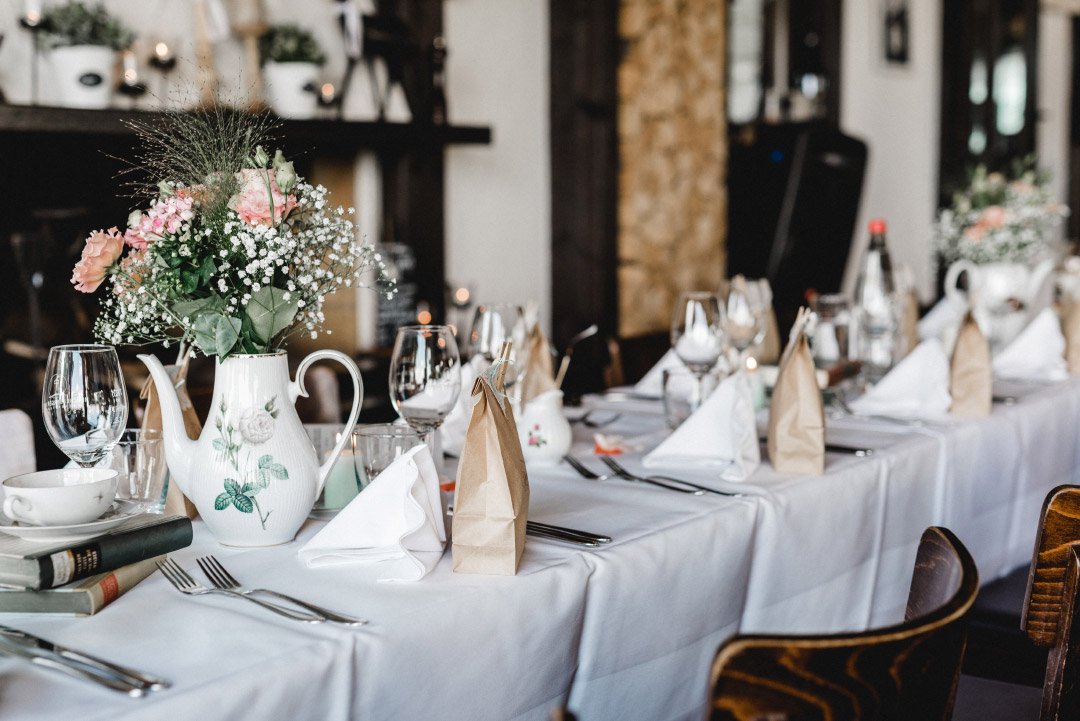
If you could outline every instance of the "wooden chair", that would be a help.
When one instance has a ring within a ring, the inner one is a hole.
[[[1048,651],[1040,705],[1036,700],[1041,691],[1029,687],[964,677],[957,707],[957,721],[992,721],[996,718],[1017,720],[1036,717],[1034,709],[1042,706],[1037,717],[1043,721],[1068,721],[1080,719],[1080,577],[1080,486],[1061,486],[1051,491],[1044,501],[1039,531],[1029,572],[1021,625],[1031,643]],[[1020,708],[1032,709],[1025,715]]]
[[[748,635],[734,637],[720,648],[711,669],[711,720],[716,721],[936,721],[950,718],[964,646],[964,618],[978,592],[978,574],[973,560],[960,541],[947,529],[932,527],[924,532],[919,546],[904,622],[893,626],[856,633],[810,636]]]

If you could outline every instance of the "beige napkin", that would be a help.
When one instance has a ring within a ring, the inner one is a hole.
[[[437,472],[428,447],[422,444],[404,453],[396,459],[297,552],[307,566],[314,568],[350,564],[379,566],[379,581],[415,581],[421,579],[437,565],[445,549],[446,537]]]
[[[1066,343],[1065,357],[1068,373],[1073,376],[1080,376],[1080,300],[1073,299],[1063,308],[1062,319],[1062,328]]]
[[[959,330],[950,363],[950,391],[951,401],[950,414],[966,418],[979,418],[989,416],[992,410],[993,376],[989,344],[969,312]]]
[[[822,398],[817,384],[814,365],[805,333],[810,314],[808,308],[800,308],[787,345],[780,360],[778,376],[773,392],[769,414],[767,447],[771,464],[778,472],[820,475],[824,469],[825,422]]]
[[[923,419],[932,420],[945,418],[950,406],[949,383],[949,361],[941,342],[936,339],[929,339],[919,344],[870,389],[862,396],[850,402],[851,410],[857,414],[884,416],[901,419]]]
[[[461,456],[455,494],[452,536],[453,568],[454,572],[512,575],[516,574],[524,548],[529,499],[529,482],[511,405],[484,377],[477,377],[471,391],[476,400]]]
[[[532,399],[546,392],[557,389],[554,380],[553,359],[551,349],[547,339],[540,326],[537,324],[532,326],[527,343],[528,349],[521,384],[521,404],[522,408]]]
[[[726,378],[679,427],[643,459],[643,465],[648,468],[676,465],[711,467],[722,467],[721,476],[724,480],[742,481],[760,465],[760,451],[751,389],[745,372],[740,372]]]
[[[1059,319],[1051,308],[1044,308],[1020,333],[1017,337],[993,357],[993,376],[1003,379],[1049,381],[1065,380],[1068,376],[1065,358],[1066,344]]]
[[[179,366],[171,365],[164,367],[173,380],[183,416],[186,433],[191,440],[197,440],[201,434],[202,426],[191,401],[185,381],[188,369],[187,355]],[[141,390],[140,397],[145,403],[141,427],[142,431],[153,430],[162,431],[161,407],[152,377],[148,377]],[[192,520],[199,515],[195,506],[184,494],[177,483],[170,477],[166,494],[164,513],[170,515],[185,515]]]

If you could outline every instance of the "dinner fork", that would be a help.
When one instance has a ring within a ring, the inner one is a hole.
[[[327,619],[325,620],[352,626],[358,626],[368,624],[366,620],[340,614],[285,594],[268,589],[261,588],[249,589],[243,588],[237,579],[230,574],[225,568],[213,555],[198,558],[197,562],[214,587],[221,589],[233,591],[247,597],[255,593],[260,593],[273,596],[292,603]]]
[[[712,488],[669,476],[652,474],[647,476],[641,476],[633,474],[627,469],[609,456],[602,456],[601,460],[621,478],[627,480],[640,481],[660,485],[669,488],[698,495],[709,493],[726,496],[735,496],[735,493],[722,491]],[[682,488],[669,484],[676,484],[687,488]]]
[[[180,592],[189,595],[221,594],[246,600],[289,619],[308,623],[320,623],[326,620],[322,615],[302,613],[295,611],[226,589],[210,588],[201,585],[172,559],[167,558],[163,561],[158,561],[157,566],[168,581]]]
[[[590,480],[602,481],[617,477],[621,479],[646,483],[678,492],[689,493],[695,495],[703,495],[704,491],[699,489],[678,487],[660,480],[641,478],[620,472],[621,467],[617,468],[607,464],[615,472],[614,476],[595,473],[571,456],[567,455],[563,458],[582,476]],[[608,456],[601,456],[602,460],[607,462]]]

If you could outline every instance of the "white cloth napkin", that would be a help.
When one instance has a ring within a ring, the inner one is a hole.
[[[946,416],[951,404],[949,392],[950,364],[941,341],[929,338],[918,345],[877,383],[871,390],[848,405],[858,414],[887,416],[904,419],[940,419]]]
[[[1064,357],[1065,340],[1057,314],[1051,308],[1044,308],[1013,341],[993,358],[992,365],[995,377],[1003,379],[1060,381],[1068,378],[1067,365]]]
[[[454,407],[448,415],[439,430],[441,448],[446,452],[455,456],[460,456],[471,417],[473,402],[471,393],[473,385],[480,371],[485,364],[484,358],[475,355],[470,361],[460,366],[461,378],[461,391]]]
[[[711,467],[723,466],[721,477],[726,480],[743,481],[760,463],[760,446],[757,433],[756,420],[751,390],[745,373],[740,372],[724,379],[712,394],[707,397],[699,408],[657,447],[643,458],[643,465],[648,468],[675,465],[687,465]]]
[[[369,485],[299,550],[298,554],[308,567],[314,568],[348,564],[379,565],[379,581],[417,581],[433,569],[443,554],[446,538],[437,472],[427,445],[420,445],[403,454],[374,479]]]
[[[927,340],[932,338],[942,340],[946,348],[951,346],[950,339],[954,339],[960,325],[964,320],[967,308],[961,303],[945,297],[935,304],[917,324],[919,340]]]
[[[637,396],[659,399],[663,397],[663,370],[671,368],[685,367],[673,349],[669,349],[662,357],[633,387],[633,391]]]

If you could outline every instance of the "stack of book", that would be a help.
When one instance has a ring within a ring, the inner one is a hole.
[[[25,540],[0,533],[0,612],[28,612],[90,615],[97,612],[156,570],[155,561],[166,554],[186,547],[192,543],[192,526],[189,518],[179,515],[165,516],[145,513],[106,533],[83,541],[51,544]]]

